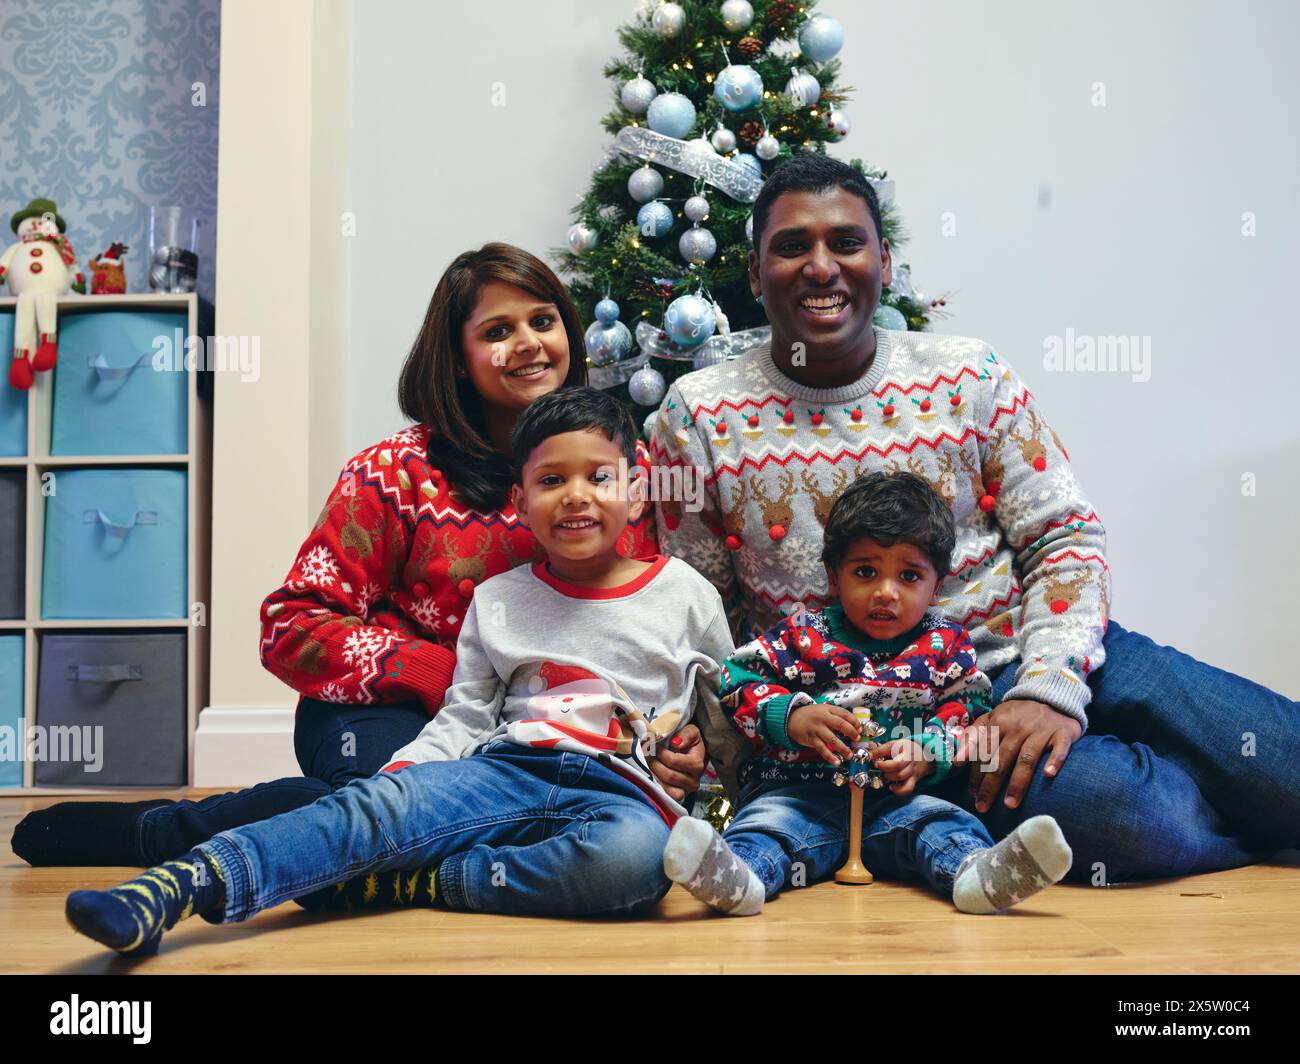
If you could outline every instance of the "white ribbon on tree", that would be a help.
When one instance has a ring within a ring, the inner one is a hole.
[[[663,135],[642,127],[629,127],[622,128],[615,138],[616,147],[626,154],[645,161],[658,163],[674,170],[702,180],[719,189],[738,202],[751,203],[756,199],[764,181],[745,166],[727,159],[712,151],[676,138]]]

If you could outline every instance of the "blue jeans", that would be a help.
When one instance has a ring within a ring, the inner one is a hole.
[[[762,790],[751,786],[740,797],[740,809],[723,835],[729,846],[761,878],[769,900],[787,885],[808,885],[831,876],[847,859],[850,787],[837,788],[825,781]],[[926,792],[903,796],[868,791],[864,794],[862,860],[873,874],[882,878],[923,880],[949,901],[957,869],[967,854],[993,846],[993,840],[980,820],[954,803]]]
[[[1203,663],[1111,622],[1104,639],[1106,664],[1090,677],[1089,729],[1072,748],[1056,779],[1043,775],[1044,757],[1018,809],[1007,809],[1000,796],[982,819],[999,839],[1029,816],[1048,814],[1056,818],[1075,855],[1070,879],[1097,883],[1198,873],[1246,865],[1300,842],[1300,705],[1258,684]],[[1014,682],[1014,665],[994,677],[993,704],[997,704]],[[948,795],[974,810],[962,773],[963,780]]]
[[[413,740],[430,718],[420,702],[373,706],[337,705],[303,697],[295,717],[294,746],[303,777],[289,777],[195,801],[187,800],[166,803],[145,811],[136,821],[139,851],[148,866],[177,858],[220,832],[306,806],[352,780],[370,777],[388,763],[393,753]]]
[[[361,874],[439,865],[436,891],[447,908],[519,915],[636,915],[655,904],[671,887],[661,863],[670,830],[662,817],[633,784],[584,754],[521,747],[498,739],[460,761],[422,763],[350,783],[306,807],[218,835],[200,847],[218,861],[226,877],[225,912],[204,914],[211,922],[241,921],[260,911]]]

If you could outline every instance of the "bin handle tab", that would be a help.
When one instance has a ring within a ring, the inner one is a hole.
[[[104,684],[128,681],[142,681],[144,677],[143,666],[125,664],[103,665],[71,664],[67,666],[67,679],[75,682],[98,683]]]
[[[158,512],[154,510],[142,510],[135,513],[128,524],[119,524],[112,521],[101,509],[90,509],[83,512],[83,524],[99,522],[108,533],[119,538],[125,538],[132,529],[139,525],[158,525]]]
[[[88,366],[95,370],[101,381],[120,380],[136,369],[152,361],[153,355],[151,351],[143,354],[133,363],[123,367],[114,367],[110,366],[104,355],[98,351],[88,356]]]

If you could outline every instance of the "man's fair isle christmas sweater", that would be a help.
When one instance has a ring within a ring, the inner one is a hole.
[[[705,476],[704,506],[697,513],[671,501],[658,503],[660,548],[688,561],[715,583],[743,640],[798,608],[815,609],[829,602],[826,575],[820,559],[824,523],[835,498],[859,473],[906,469],[923,477],[951,506],[958,531],[951,572],[940,585],[938,609],[970,632],[984,672],[1020,660],[1015,685],[1006,697],[1043,701],[1086,724],[1087,676],[1102,664],[1110,591],[1104,529],[1073,475],[1066,452],[1023,382],[983,342],[968,338],[876,329],[876,356],[862,379],[836,388],[818,389],[797,383],[777,369],[766,343],[733,361],[684,375],[669,389],[656,420],[650,451],[656,464],[697,466]]]
[[[366,449],[348,462],[281,587],[268,596],[261,607],[261,660],[266,668],[302,695],[334,703],[381,704],[419,700],[431,714],[438,710],[454,672],[456,639],[476,587],[491,576],[542,557],[536,539],[520,522],[511,503],[489,513],[466,509],[441,471],[431,466],[427,457],[428,427],[412,426]],[[654,522],[648,513],[625,531],[618,550],[639,559],[656,557]],[[642,468],[648,466],[647,454],[638,452]]]
[[[958,731],[988,710],[989,679],[977,668],[975,651],[966,630],[930,610],[914,629],[888,641],[873,640],[853,628],[838,605],[785,619],[736,651],[723,665],[721,704],[752,753],[739,768],[739,785],[758,783],[771,787],[828,779],[837,770],[813,750],[798,745],[788,734],[789,714],[803,705],[820,702],[843,707],[886,728],[880,742],[906,737],[915,738],[935,766],[925,783],[937,783],[950,769]]]

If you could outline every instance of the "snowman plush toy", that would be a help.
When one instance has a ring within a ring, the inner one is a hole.
[[[85,279],[72,248],[65,235],[66,226],[53,200],[37,198],[11,217],[11,226],[19,242],[8,247],[0,258],[0,282],[7,281],[11,292],[18,298],[16,310],[13,359],[9,370],[9,382],[15,389],[26,390],[32,386],[35,372],[53,368],[57,360],[57,299],[71,289],[85,295]]]

